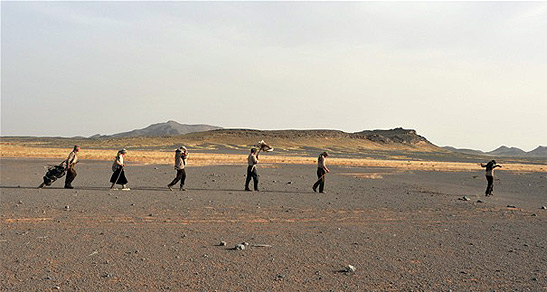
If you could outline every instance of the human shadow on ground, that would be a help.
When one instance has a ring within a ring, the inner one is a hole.
[[[252,194],[269,193],[301,194],[306,193],[313,193],[313,191],[289,191],[285,190],[281,191],[271,190],[262,190],[258,192],[254,191],[246,191],[242,189],[233,189],[191,188],[187,188],[187,191],[181,191],[177,188],[173,188],[173,193],[182,193],[194,191],[200,191],[223,192],[239,192]],[[19,189],[32,190],[30,189],[39,190],[66,190],[61,186],[48,186],[43,188],[39,188],[36,186],[0,186],[0,189]],[[108,186],[103,187],[99,187],[85,186],[81,187],[77,186],[72,189],[66,189],[67,190],[79,190],[102,191],[115,191],[122,190],[119,188],[110,189]],[[169,192],[172,192],[166,187],[139,187],[141,186],[133,187],[130,186],[130,190],[141,191]]]

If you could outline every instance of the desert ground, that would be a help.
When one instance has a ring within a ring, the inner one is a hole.
[[[188,166],[186,191],[169,191],[166,186],[176,174],[171,165],[128,162],[127,170],[130,191],[109,190],[110,161],[83,160],[77,166],[78,175],[73,183],[75,189],[62,189],[64,178],[45,189],[37,189],[45,172],[44,165],[59,163],[58,159],[1,158],[0,235],[0,290],[5,291],[284,291],[547,291],[547,210],[540,208],[547,204],[547,173],[498,170],[493,197],[484,197],[485,181],[483,169],[444,172],[392,167],[333,165],[328,175],[325,194],[314,193],[311,188],[315,178],[315,165],[271,163],[259,166],[261,192],[243,192],[246,165],[222,165]],[[236,244],[247,242],[245,250],[234,250]],[[356,268],[352,273],[345,270],[348,264]]]

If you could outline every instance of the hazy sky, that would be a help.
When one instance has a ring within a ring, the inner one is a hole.
[[[516,146],[528,151],[547,142],[547,2],[180,2],[13,2],[1,1],[1,135],[69,136],[117,133],[171,120],[189,124],[203,123],[231,128],[282,129],[336,129],[352,132],[366,129],[413,128],[434,143],[489,151],[501,145]]]

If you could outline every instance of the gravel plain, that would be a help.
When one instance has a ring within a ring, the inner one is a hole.
[[[171,165],[128,164],[126,172],[131,191],[109,190],[110,162],[82,161],[77,165],[78,175],[73,184],[76,189],[62,189],[64,178],[45,189],[37,189],[45,172],[44,165],[58,163],[52,159],[1,159],[0,232],[0,290],[5,291],[376,291],[547,291],[547,211],[540,207],[547,205],[547,173],[515,173],[499,170],[493,197],[483,197],[486,182],[482,169],[472,172],[434,172],[402,171],[386,168],[330,167],[325,194],[314,193],[311,188],[315,178],[315,165],[259,165],[261,192],[243,192],[246,165],[187,167],[187,191],[169,191],[166,186],[176,174]],[[239,243],[246,243],[244,249],[234,249]]]

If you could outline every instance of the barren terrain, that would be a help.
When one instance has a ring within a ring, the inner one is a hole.
[[[326,195],[311,191],[315,176],[315,165],[262,164],[259,168],[261,192],[244,192],[245,165],[205,166],[188,166],[187,191],[169,191],[165,186],[175,175],[171,165],[128,162],[127,175],[132,191],[108,190],[111,162],[84,160],[77,166],[78,173],[73,190],[61,189],[63,181],[58,181],[50,188],[37,190],[46,165],[59,163],[58,159],[23,159],[1,158],[0,233],[1,266],[0,290],[11,291],[83,290],[88,291],[212,291],[417,291],[543,291],[547,289],[547,211],[540,208],[547,203],[547,173],[499,170],[493,197],[484,198],[483,193],[486,184],[482,169],[445,172],[388,167],[333,165],[327,179]],[[232,250],[235,245],[244,242],[250,243],[245,250]],[[355,266],[355,272],[343,272],[347,265]],[[461,200],[465,195],[470,201]]]

